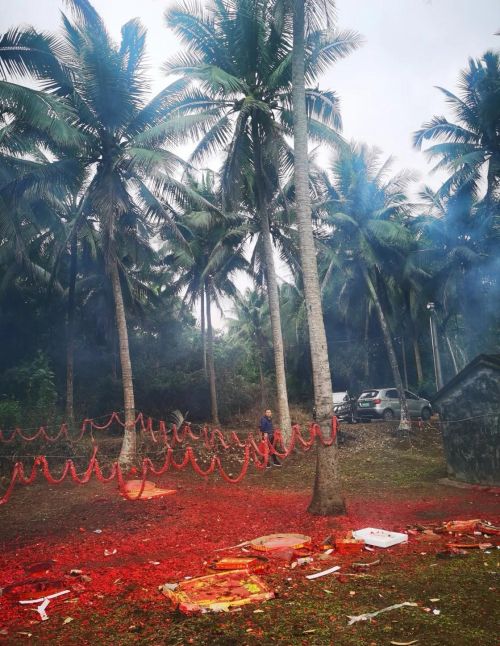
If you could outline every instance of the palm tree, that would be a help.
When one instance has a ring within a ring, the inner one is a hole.
[[[454,373],[467,360],[467,354],[472,356],[483,349],[485,317],[488,306],[488,292],[494,300],[492,288],[495,282],[498,237],[495,230],[495,218],[489,207],[494,205],[492,201],[476,201],[474,186],[468,184],[458,188],[451,196],[443,196],[426,186],[420,193],[422,214],[417,225],[421,230],[425,246],[416,257],[429,276],[424,285],[426,300],[435,302],[442,335],[449,353]],[[460,338],[453,339],[452,324],[456,332],[460,328]]]
[[[233,304],[235,318],[229,318],[229,334],[230,338],[242,341],[248,353],[257,363],[261,397],[261,406],[263,411],[267,404],[267,393],[265,375],[265,360],[266,350],[269,344],[267,332],[269,313],[265,303],[265,296],[259,286],[252,289],[247,288],[243,294],[236,297]]]
[[[409,177],[404,173],[387,179],[386,175],[390,165],[390,159],[381,165],[378,153],[363,146],[352,145],[339,152],[332,165],[333,181],[327,184],[327,197],[322,207],[325,211],[325,221],[332,226],[330,244],[337,250],[346,266],[350,267],[353,275],[359,275],[376,312],[384,339],[388,358],[401,404],[400,430],[408,430],[410,426],[407,404],[389,322],[390,303],[394,301],[390,291],[397,288],[406,257],[414,242],[405,222],[407,211],[405,190]]]
[[[469,59],[468,67],[461,72],[458,96],[443,88],[439,88],[452,110],[456,123],[450,122],[443,116],[436,116],[415,133],[414,144],[417,148],[422,148],[425,143],[437,141],[424,150],[429,159],[438,159],[435,169],[446,169],[452,173],[439,191],[443,196],[466,184],[470,184],[477,193],[481,176],[485,176],[487,181],[486,194],[487,201],[497,195],[500,179],[500,132],[498,126],[500,119],[500,53],[487,51],[480,60]]]
[[[265,255],[265,269],[272,326],[279,413],[282,430],[287,433],[290,427],[277,281],[274,263],[268,205],[279,185],[284,183],[293,166],[293,155],[286,138],[293,134],[293,116],[291,96],[291,24],[281,1],[253,0],[219,0],[207,3],[204,9],[196,5],[176,5],[166,13],[167,21],[187,45],[187,50],[170,61],[166,67],[168,72],[190,80],[191,84],[178,108],[180,114],[194,117],[204,114],[207,120],[199,126],[203,134],[191,157],[194,163],[218,151],[224,151],[225,155],[222,171],[222,188],[230,210],[237,206],[244,191],[251,187],[253,204],[260,223]],[[309,127],[319,136],[337,140],[334,128],[338,123],[337,101],[334,94],[313,89],[306,91]],[[327,37],[320,41],[311,42],[307,57],[308,81],[315,81],[336,43]]]
[[[65,160],[61,152],[62,146],[49,135],[54,119],[61,121],[63,113],[61,109],[44,124],[40,125],[20,106],[19,112],[14,113],[3,95],[2,104],[11,120],[1,128],[0,156],[5,170],[1,190],[5,208],[3,212],[4,226],[14,234],[5,239],[15,246],[20,268],[30,261],[30,254],[22,241],[23,231],[32,226],[39,242],[39,252],[43,249],[44,265],[50,269],[45,275],[38,266],[38,279],[50,293],[56,285],[61,292],[62,286],[55,278],[61,268],[61,254],[66,248],[71,237],[70,251],[71,263],[67,297],[67,389],[66,404],[67,418],[71,423],[74,419],[73,400],[73,352],[76,263],[77,252],[76,233],[68,235],[68,227],[72,228],[71,217],[77,210],[74,197],[82,180],[81,168],[70,160]],[[60,160],[49,161],[41,144],[53,154],[60,154]],[[44,112],[43,98],[35,92],[35,102]],[[32,91],[28,89],[24,94],[24,102],[29,101]],[[6,84],[0,81],[0,96]],[[70,130],[63,122],[61,128]],[[33,238],[29,246],[35,244]],[[18,213],[21,219],[16,222]]]
[[[84,145],[73,146],[73,156],[93,173],[86,190],[85,208],[82,217],[96,216],[99,221],[100,237],[114,299],[124,397],[125,431],[120,458],[122,464],[130,463],[134,459],[136,448],[135,425],[135,402],[123,289],[126,278],[126,265],[120,251],[118,233],[135,232],[140,239],[139,216],[171,221],[171,214],[166,206],[170,198],[182,192],[182,185],[173,179],[172,174],[180,160],[167,149],[183,140],[179,132],[190,133],[189,124],[171,118],[171,101],[182,88],[182,82],[176,82],[148,101],[144,59],[145,31],[136,19],[122,27],[121,43],[117,45],[112,41],[101,19],[88,0],[67,0],[73,12],[73,21],[64,15],[61,38],[37,36],[45,44],[39,50],[33,47],[14,54],[24,62],[25,68],[51,90],[48,101],[58,96],[64,106],[68,104]],[[31,36],[35,30],[29,29],[25,33]]]
[[[213,341],[212,312],[212,304],[217,304],[221,310],[219,302],[221,297],[237,297],[237,291],[231,279],[233,273],[247,269],[247,264],[242,252],[247,233],[240,227],[241,219],[233,215],[223,215],[216,204],[220,201],[213,172],[205,172],[198,182],[192,173],[187,175],[187,185],[207,202],[205,210],[194,210],[193,206],[187,208],[185,213],[178,218],[177,227],[182,236],[182,241],[174,237],[167,244],[167,248],[170,252],[166,259],[179,274],[174,284],[177,290],[185,290],[184,301],[193,306],[200,299],[202,344],[205,369],[205,355],[210,392],[212,424],[219,425]],[[205,348],[205,315],[207,344]]]
[[[321,52],[320,44],[330,41],[322,53],[322,64],[331,63],[351,52],[358,44],[357,35],[350,33],[336,35],[332,39],[330,30],[325,29],[334,10],[333,0],[293,0],[293,51],[292,58],[293,80],[293,112],[297,225],[299,232],[301,261],[308,320],[316,413],[322,431],[326,432],[333,413],[332,387],[325,330],[311,217],[311,206],[309,194],[307,100],[305,84],[311,77],[311,70],[306,61],[307,52],[314,42]],[[309,506],[309,512],[319,514],[338,514],[344,512],[344,505],[339,492],[339,472],[336,444],[329,447],[318,448],[316,474],[312,501]],[[336,125],[340,128],[340,120]]]

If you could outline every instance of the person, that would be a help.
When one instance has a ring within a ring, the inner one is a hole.
[[[260,426],[259,426],[263,441],[267,436],[267,438],[272,446],[274,439],[274,431],[272,419],[272,411],[268,408],[263,415],[260,420]],[[282,466],[276,455],[274,453],[270,454],[270,458],[267,465],[267,469],[271,467],[271,460],[273,465],[277,467]]]

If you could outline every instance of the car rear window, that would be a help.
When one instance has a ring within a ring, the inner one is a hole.
[[[378,392],[377,390],[369,390],[371,391],[366,391],[362,392],[359,398],[360,399],[369,399],[374,398],[377,396]]]

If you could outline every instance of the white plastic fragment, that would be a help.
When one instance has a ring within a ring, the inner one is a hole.
[[[66,590],[36,599],[24,600],[18,602],[23,605],[28,604],[32,604],[37,603],[39,604],[36,609],[39,614],[42,621],[46,621],[49,618],[46,612],[46,609],[49,604],[51,599],[61,596],[65,594],[69,594],[70,590]]]
[[[313,562],[313,557],[299,557],[301,558],[297,558],[295,562],[296,562],[297,565],[304,565]]]
[[[166,583],[161,586],[159,586],[160,591],[162,588],[173,591],[176,590],[179,584],[177,583]]]
[[[369,613],[364,613],[357,616],[353,616],[347,615],[348,619],[348,626],[358,622],[363,621],[367,621],[373,618],[382,613],[408,606],[411,607],[416,607],[419,605],[414,602],[404,602],[399,604],[395,604],[377,611]]]
[[[360,540],[364,540],[366,544],[377,547],[387,548],[408,541],[408,536],[409,535],[397,532],[391,532],[386,530],[368,527],[353,532],[353,538]]]
[[[308,575],[305,577],[309,580],[311,580],[322,577],[337,571],[340,570],[340,566],[335,566],[333,567],[328,569],[314,574]]]

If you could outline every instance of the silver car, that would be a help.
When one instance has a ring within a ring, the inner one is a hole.
[[[384,388],[382,389],[373,389],[363,391],[359,397],[356,404],[356,417],[359,419],[383,419],[387,421],[400,416],[400,403],[397,389],[393,388]],[[411,417],[428,420],[432,413],[432,408],[429,401],[419,397],[410,391],[404,390],[408,406],[408,410]]]

